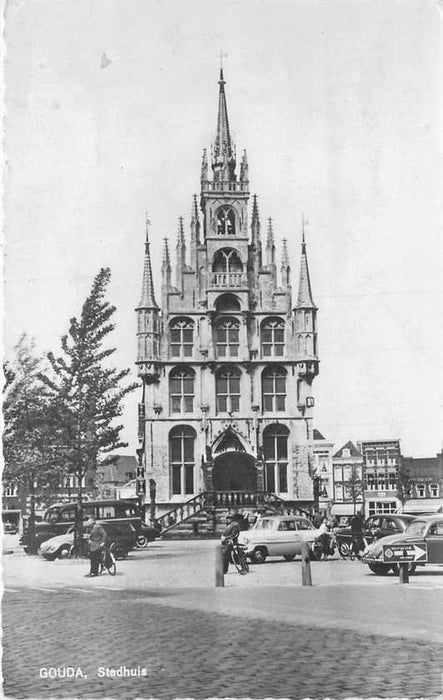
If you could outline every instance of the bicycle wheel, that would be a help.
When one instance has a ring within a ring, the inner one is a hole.
[[[244,557],[244,553],[240,550],[232,549],[231,554],[231,561],[234,565],[239,573],[243,575],[249,571],[249,567],[246,561],[246,565],[247,569],[245,567]],[[243,559],[242,557],[243,554]]]
[[[239,551],[239,557],[242,565],[243,573],[248,573],[249,571],[249,564],[245,553],[241,548]]]
[[[338,549],[340,556],[344,559],[348,558],[350,553],[350,545],[346,542],[341,541],[338,545]]]
[[[105,564],[105,566],[107,570],[110,575],[115,576],[116,572],[116,562],[114,556],[110,551],[107,556],[107,560]]]

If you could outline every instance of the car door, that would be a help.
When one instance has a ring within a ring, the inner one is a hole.
[[[427,545],[428,555],[428,563],[434,563],[443,564],[443,519],[442,521],[434,523],[430,526],[427,535],[425,535],[425,541]]]
[[[295,550],[294,554],[301,554],[301,546],[303,542],[313,542],[314,540],[315,529],[310,521],[306,519],[303,519],[296,521],[297,533],[297,537],[295,541],[296,550]]]

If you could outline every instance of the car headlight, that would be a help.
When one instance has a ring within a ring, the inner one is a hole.
[[[249,538],[247,537],[243,537],[241,541],[241,544],[245,544],[245,545],[249,543]]]

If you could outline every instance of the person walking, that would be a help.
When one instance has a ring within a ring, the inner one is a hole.
[[[102,550],[106,548],[108,543],[108,536],[105,529],[100,522],[96,522],[95,518],[91,517],[87,524],[91,529],[89,540],[90,572],[84,576],[89,577],[96,577],[99,573],[99,567]]]

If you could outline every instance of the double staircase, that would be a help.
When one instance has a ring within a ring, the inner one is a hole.
[[[262,515],[267,514],[286,514],[289,509],[291,514],[302,515],[308,515],[307,511],[297,507],[294,503],[285,501],[271,492],[261,491],[205,491],[185,502],[160,515],[156,519],[161,528],[161,536],[166,539],[195,538],[203,538],[218,537],[225,528],[227,516],[237,512],[249,517],[249,521],[252,522],[257,511]]]

